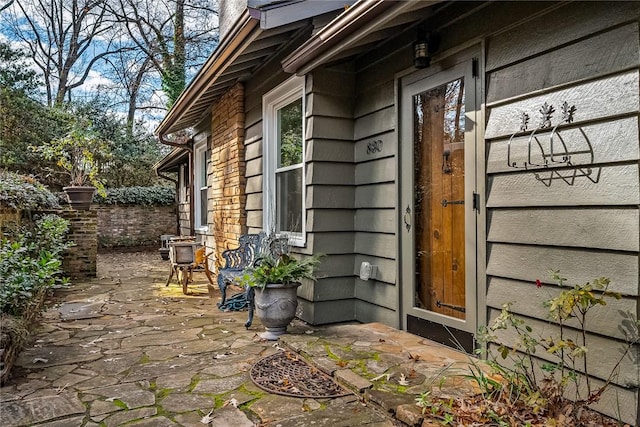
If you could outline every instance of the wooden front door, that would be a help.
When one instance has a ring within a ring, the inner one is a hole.
[[[476,308],[475,276],[476,272],[476,174],[476,116],[477,80],[473,74],[474,65],[471,57],[434,74],[423,76],[419,72],[404,79],[401,88],[402,92],[401,165],[402,175],[401,194],[404,228],[401,238],[402,264],[403,320],[407,330],[450,345],[462,344],[465,349],[472,351]]]

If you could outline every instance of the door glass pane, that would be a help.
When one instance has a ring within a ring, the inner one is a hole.
[[[302,233],[302,172],[303,168],[299,167],[282,172],[276,172],[277,222],[276,226],[278,232],[287,232]]]
[[[303,137],[302,132],[302,99],[300,98],[278,110],[278,152],[277,167],[279,168],[302,163],[302,141]]]
[[[461,78],[413,96],[414,135],[415,233],[416,252],[415,257],[416,273],[414,306],[448,316],[465,319],[465,232],[464,159],[465,105],[464,79]]]

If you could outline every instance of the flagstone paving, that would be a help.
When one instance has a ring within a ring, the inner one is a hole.
[[[248,331],[244,327],[246,312],[220,312],[215,305],[217,298],[209,298],[205,274],[197,272],[186,296],[175,282],[165,288],[169,265],[154,252],[99,254],[97,278],[75,283],[69,288],[57,291],[32,342],[19,356],[10,381],[0,389],[0,425],[5,426],[202,426],[369,426],[420,425],[423,421],[421,411],[415,404],[415,397],[424,391],[455,397],[476,392],[471,384],[457,377],[457,373],[466,373],[468,358],[455,351],[380,324],[348,324],[314,327],[296,320],[278,343],[261,340],[258,335],[262,328],[258,320]],[[268,393],[253,384],[248,372],[255,361],[283,349],[297,353],[317,368],[331,375],[355,394],[333,399],[302,399]]]

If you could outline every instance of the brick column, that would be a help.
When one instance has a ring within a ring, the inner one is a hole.
[[[238,83],[228,91],[214,107],[212,117],[212,131],[211,180],[210,203],[212,207],[213,229],[216,251],[219,260],[221,252],[229,247],[236,247],[239,236],[246,232],[245,188],[244,129],[244,88],[242,84]]]
[[[97,235],[97,214],[96,210],[81,211],[69,209],[64,209],[59,215],[70,222],[68,238],[76,244],[67,250],[63,257],[63,267],[65,274],[73,278],[96,277],[96,264],[98,240]]]

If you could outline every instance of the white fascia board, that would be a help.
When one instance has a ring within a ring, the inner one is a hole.
[[[255,17],[254,13],[259,12],[260,16],[260,28],[264,30],[278,27],[333,11],[338,10],[355,3],[355,0],[299,0],[287,2],[276,3],[261,7],[253,2],[249,1],[249,8]]]

